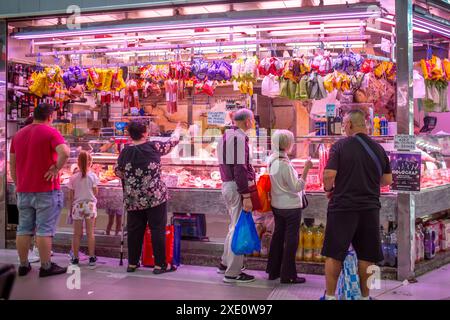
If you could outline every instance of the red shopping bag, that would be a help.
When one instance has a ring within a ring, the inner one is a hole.
[[[151,238],[151,233],[149,227],[147,226],[145,231],[143,244],[142,257],[142,265],[146,267],[154,267],[155,263],[152,245]],[[174,225],[166,226],[166,264],[172,264],[173,257],[174,235]]]

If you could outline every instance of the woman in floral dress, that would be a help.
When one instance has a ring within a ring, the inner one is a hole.
[[[145,230],[148,222],[151,233],[151,238],[155,259],[155,266],[153,273],[158,274],[176,270],[175,266],[166,265],[165,248],[165,229],[167,221],[167,210],[168,190],[161,178],[161,166],[160,157],[167,154],[178,144],[180,130],[179,125],[168,142],[148,141],[149,132],[146,123],[139,121],[131,121],[127,127],[133,143],[124,148],[119,156],[115,174],[122,179],[124,187],[124,201],[127,212],[128,250],[128,265],[127,272],[135,272],[140,258]]]

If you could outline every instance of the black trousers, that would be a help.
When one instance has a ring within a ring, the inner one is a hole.
[[[165,202],[160,205],[143,210],[132,211],[128,211],[127,215],[128,221],[127,225],[128,237],[128,259],[129,265],[137,265],[141,256],[143,242],[146,226],[148,225],[151,232],[151,238],[153,250],[155,258],[155,265],[158,266],[164,267],[166,259],[165,248],[165,230],[167,222],[167,202]]]
[[[267,267],[266,271],[269,275],[269,277],[275,278],[279,277],[283,280],[295,279],[297,276],[295,258],[299,240],[299,233],[301,218],[301,208],[291,209],[280,209],[272,208],[274,216],[275,227],[271,242]]]

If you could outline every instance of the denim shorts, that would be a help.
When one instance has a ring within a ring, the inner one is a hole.
[[[51,192],[25,193],[17,193],[17,203],[19,214],[19,224],[17,230],[17,235],[33,235],[45,237],[48,236],[54,236],[56,230],[56,226],[63,207],[63,194],[59,189]]]

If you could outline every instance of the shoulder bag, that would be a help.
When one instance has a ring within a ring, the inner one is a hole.
[[[356,135],[355,136],[355,137],[360,144],[361,144],[372,159],[374,162],[377,168],[379,176],[382,177],[383,175],[382,167],[379,159],[374,152],[369,146],[360,136]]]

